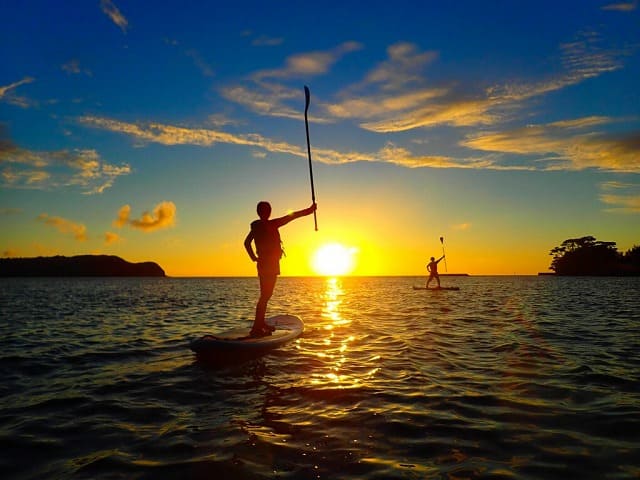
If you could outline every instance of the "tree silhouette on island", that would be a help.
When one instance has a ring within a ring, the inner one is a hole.
[[[553,248],[549,253],[554,257],[549,268],[554,271],[556,275],[573,276],[640,276],[640,246],[634,246],[624,254],[620,253],[616,247],[616,242],[597,241],[594,236],[585,236],[579,238],[567,239],[558,247]]]

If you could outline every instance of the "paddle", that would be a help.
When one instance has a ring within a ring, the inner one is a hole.
[[[441,235],[440,240],[440,241],[442,245],[442,250],[445,263],[445,272],[449,271],[448,270],[447,267],[447,263],[445,254],[444,243],[444,239]]]
[[[311,154],[309,134],[308,117],[308,110],[310,102],[310,91],[308,87],[304,85],[305,99],[305,112],[304,110],[305,120],[306,136],[309,166],[312,201],[314,203],[316,202],[315,195],[313,176]],[[316,211],[314,211],[314,221],[315,231],[318,231],[317,222]]]

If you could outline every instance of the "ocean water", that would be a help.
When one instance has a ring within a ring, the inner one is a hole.
[[[187,340],[202,334],[250,324],[258,289],[255,278],[136,278],[0,279],[0,476],[12,479],[469,479],[636,479],[640,477],[640,278],[443,277],[443,284],[459,286],[460,291],[413,291],[426,279],[414,277],[379,277],[371,278],[280,278],[268,312],[300,315],[307,325],[303,337],[259,359],[213,367],[195,361]]]

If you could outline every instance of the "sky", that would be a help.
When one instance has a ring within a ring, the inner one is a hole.
[[[271,202],[274,218],[311,205],[311,186],[304,117],[304,85],[312,91],[308,115],[318,232],[310,215],[281,228],[286,256],[282,262],[282,275],[327,274],[321,263],[347,262],[343,272],[358,275],[424,275],[429,258],[447,253],[440,272],[479,275],[525,275],[548,271],[551,250],[567,239],[591,235],[602,241],[615,241],[621,253],[640,243],[640,9],[637,1],[409,1],[247,2],[94,0],[42,1],[8,1],[0,3],[0,252],[3,257],[97,254],[117,255],[131,262],[155,261],[171,276],[251,276],[256,270],[242,245],[260,200]]]

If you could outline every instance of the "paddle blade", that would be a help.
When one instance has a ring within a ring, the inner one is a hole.
[[[441,235],[440,239],[440,242],[443,243],[443,237]]]
[[[310,101],[310,92],[309,88],[305,85],[304,87],[305,97],[305,115],[307,112],[309,107]]]

